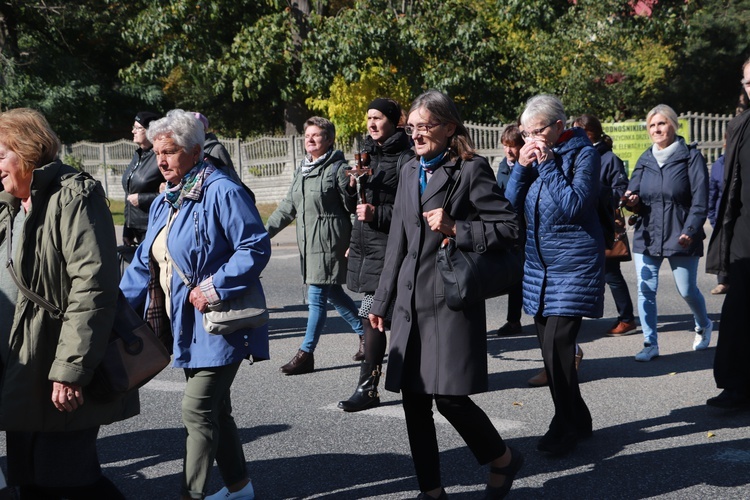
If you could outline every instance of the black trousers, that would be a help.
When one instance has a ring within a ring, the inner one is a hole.
[[[549,382],[549,386],[555,409],[555,414],[549,429],[558,436],[571,432],[590,433],[592,428],[592,420],[590,412],[581,395],[575,365],[576,340],[582,321],[582,317],[573,317],[555,316],[543,317],[537,314],[535,321],[538,337]]]
[[[506,445],[486,414],[467,396],[447,396],[424,394],[402,391],[402,396],[410,447],[420,490],[429,491],[442,486],[440,471],[439,451],[432,409],[433,397],[438,410],[460,434],[479,463],[484,465],[503,455],[506,450]]]
[[[747,360],[750,356],[750,322],[747,315],[750,308],[750,259],[740,259],[730,262],[731,285],[725,297],[721,314],[718,340],[714,362],[714,375],[717,386],[722,389],[729,389],[750,391],[750,364]]]
[[[520,322],[522,316],[523,300],[523,296],[522,283],[519,283],[512,287],[508,293],[508,300],[506,321],[513,323]]]

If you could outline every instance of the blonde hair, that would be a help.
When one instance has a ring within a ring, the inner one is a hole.
[[[667,105],[663,104],[659,104],[649,111],[647,115],[646,120],[647,126],[655,114],[660,114],[666,118],[672,125],[676,133],[679,127],[678,117],[674,109]]]
[[[20,158],[22,165],[22,170],[26,173],[52,162],[57,158],[61,147],[60,140],[50,126],[46,118],[38,111],[28,108],[15,108],[0,114],[0,143],[13,152]]]

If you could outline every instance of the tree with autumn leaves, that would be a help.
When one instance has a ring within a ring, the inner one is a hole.
[[[571,115],[589,111],[606,119],[640,118],[655,104],[665,101],[680,111],[731,113],[739,91],[737,69],[749,54],[750,0],[708,1],[660,0],[649,5],[650,12],[638,15],[632,0],[305,0],[293,2],[277,0],[59,0],[55,6],[47,0],[4,0],[0,5],[0,107],[32,106],[43,110],[66,141],[98,137],[128,128],[137,109],[165,110],[174,107],[202,111],[222,135],[245,137],[257,133],[287,133],[298,130],[306,117],[318,113],[330,117],[345,138],[364,131],[366,105],[375,96],[391,95],[407,106],[414,97],[428,88],[437,88],[453,96],[465,120],[488,123],[514,121],[529,96],[542,92],[554,93],[562,99]]]

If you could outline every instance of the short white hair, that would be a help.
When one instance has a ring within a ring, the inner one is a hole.
[[[556,96],[547,94],[541,94],[528,99],[520,120],[525,127],[531,120],[538,119],[544,122],[556,123],[559,119],[565,125],[567,120],[562,102]]]
[[[152,144],[160,137],[166,136],[172,138],[175,144],[187,151],[191,151],[196,145],[200,147],[200,158],[203,158],[203,146],[205,139],[205,133],[202,123],[196,119],[194,113],[189,112],[179,109],[175,109],[168,112],[164,118],[152,121],[149,125],[147,133],[147,138]]]

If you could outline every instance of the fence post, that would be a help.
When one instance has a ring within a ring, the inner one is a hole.
[[[109,199],[108,182],[108,173],[106,153],[106,146],[103,142],[100,147],[101,149],[101,154],[103,169],[103,187],[105,192],[105,196]]]

